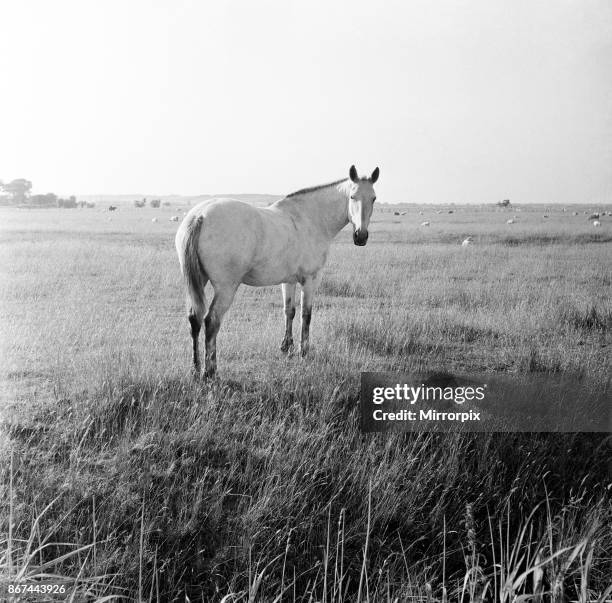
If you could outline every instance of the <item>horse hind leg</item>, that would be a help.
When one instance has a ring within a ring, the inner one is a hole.
[[[216,351],[216,339],[223,317],[231,305],[239,284],[233,284],[220,285],[214,286],[215,290],[215,294],[209,309],[204,319],[206,348],[205,357],[205,377],[209,378],[214,376],[217,370]]]
[[[188,295],[187,303],[188,309],[188,320],[190,325],[192,341],[193,355],[193,369],[196,377],[200,376],[201,368],[199,346],[199,336],[205,312],[205,304],[195,304]],[[204,295],[202,293],[202,299],[205,303]]]

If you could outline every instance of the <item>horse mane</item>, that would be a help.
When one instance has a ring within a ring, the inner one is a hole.
[[[317,191],[326,188],[330,187],[335,186],[347,180],[347,177],[342,179],[328,183],[314,186],[298,190],[287,195],[285,198],[289,198]]]

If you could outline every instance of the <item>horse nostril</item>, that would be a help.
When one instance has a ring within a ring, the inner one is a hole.
[[[360,246],[362,246],[366,244],[368,237],[368,232],[366,231],[364,232],[360,230],[355,230],[353,234],[354,244]]]

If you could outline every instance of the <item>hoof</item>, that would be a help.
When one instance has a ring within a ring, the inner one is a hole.
[[[280,351],[286,354],[290,353],[292,350],[294,345],[292,340],[284,340],[283,341],[280,347]]]

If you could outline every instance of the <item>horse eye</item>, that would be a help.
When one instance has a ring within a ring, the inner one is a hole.
[[[349,197],[353,200],[355,200],[355,195],[352,195]]]
[[[373,197],[372,202],[375,202],[376,201],[376,197]]]

